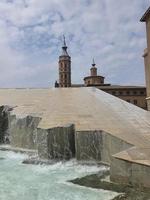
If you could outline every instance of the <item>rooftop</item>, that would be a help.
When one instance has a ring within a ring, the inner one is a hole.
[[[107,85],[109,86],[105,85],[107,86],[100,86],[97,88],[102,89],[145,89],[146,91],[146,87],[144,86],[130,86],[126,85],[128,86],[123,85],[125,86],[117,85]]]
[[[149,18],[150,15],[150,7],[149,7],[140,20],[141,22],[145,22],[148,16]]]

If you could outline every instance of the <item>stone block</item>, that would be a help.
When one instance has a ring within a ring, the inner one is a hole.
[[[93,161],[93,160],[97,161],[101,161],[109,164],[111,161],[111,156],[114,154],[124,150],[132,146],[132,145],[129,144],[120,139],[109,134],[103,131],[77,131],[75,135],[76,157],[78,160],[82,160]]]
[[[110,177],[111,181],[119,183],[129,184],[131,183],[132,169],[132,165],[131,163],[124,160],[119,159],[112,157],[110,168]]]
[[[143,165],[135,163],[133,163],[132,166],[132,184],[137,186],[139,187],[143,187],[150,188],[150,166]]]
[[[9,121],[10,121],[9,130],[11,134],[10,135],[10,140],[11,144],[13,147],[17,147],[31,149],[36,149],[37,147],[37,127],[41,119],[38,117],[27,116],[24,118],[16,118],[16,116],[15,115],[11,115]]]
[[[50,129],[46,130],[38,129],[38,154],[41,159],[69,159],[74,157],[75,155],[75,144],[74,135],[75,131],[74,129],[74,125],[68,125],[64,127],[57,127]]]
[[[101,161],[102,142],[102,132],[100,131],[78,131],[77,133],[76,131],[75,138],[76,156],[76,157],[78,160],[89,161]]]
[[[108,133],[103,131],[102,134],[102,145],[101,158],[103,162],[107,163],[111,163],[112,154],[113,155],[117,153],[127,149],[133,146],[133,145],[130,144],[124,141],[119,138],[112,135]]]

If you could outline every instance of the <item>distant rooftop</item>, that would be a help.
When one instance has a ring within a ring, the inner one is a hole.
[[[140,20],[141,22],[145,22],[148,16],[149,18],[150,15],[150,7],[149,7]]]
[[[105,86],[98,86],[99,89],[146,89],[146,87],[144,86],[130,86],[126,85],[128,86],[114,85],[107,85],[109,86],[105,85],[107,86],[103,85]]]

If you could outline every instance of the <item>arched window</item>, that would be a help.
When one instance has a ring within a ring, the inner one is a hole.
[[[67,71],[67,64],[65,62],[65,71]]]

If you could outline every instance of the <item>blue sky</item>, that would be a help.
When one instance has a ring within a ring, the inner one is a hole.
[[[0,0],[0,78],[0,87],[52,87],[58,78],[58,58],[61,52],[62,40],[62,35],[65,34],[69,53],[72,58],[72,83],[83,83],[83,77],[89,74],[89,70],[94,56],[97,65],[99,74],[105,76],[107,83],[127,85],[145,85],[144,70],[144,64],[142,56],[143,51],[146,46],[145,24],[138,21],[150,4],[149,0],[72,0]]]

